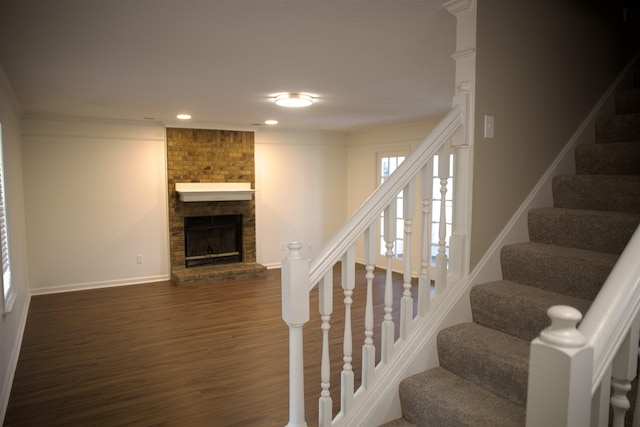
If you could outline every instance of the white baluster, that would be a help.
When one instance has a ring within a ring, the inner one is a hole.
[[[631,390],[631,385],[629,381],[623,379],[619,380],[613,377],[611,381],[611,386],[613,390],[613,394],[611,397],[611,403],[613,414],[613,420],[612,427],[624,427],[624,421],[626,413],[630,407],[630,402],[626,394]]]
[[[586,339],[575,327],[582,318],[581,312],[571,307],[565,306],[553,306],[547,312],[552,322],[550,326],[541,332],[540,337],[533,340],[531,344],[529,368],[526,420],[526,427],[549,426],[582,427],[589,426],[591,398],[591,376],[582,374],[593,370],[593,348],[585,346]]]
[[[341,412],[346,416],[352,405],[354,393],[354,375],[351,364],[352,360],[352,339],[351,316],[351,310],[353,290],[355,286],[355,247],[352,246],[343,257],[342,262],[342,287],[344,291],[345,316],[343,349],[344,355],[343,360],[344,362],[341,377]]]
[[[440,180],[440,184],[441,202],[440,206],[438,252],[436,256],[436,293],[440,294],[444,291],[446,286],[447,266],[446,243],[446,201],[447,185],[449,174],[449,148],[446,144],[439,152],[438,157],[438,176]]]
[[[375,378],[375,348],[373,338],[374,315],[373,310],[373,287],[372,285],[374,277],[375,262],[377,257],[379,240],[374,226],[371,226],[365,233],[364,237],[365,243],[365,255],[367,288],[365,308],[365,338],[362,350],[362,387],[365,389],[373,385]]]
[[[415,181],[411,180],[409,184],[404,188],[403,195],[404,231],[404,249],[403,260],[404,264],[403,279],[403,295],[401,299],[401,307],[400,338],[405,339],[410,335],[413,318],[413,300],[411,290],[411,243],[412,229],[415,207]]]
[[[420,275],[418,285],[418,311],[419,315],[424,316],[428,312],[430,305],[431,279],[429,275],[429,271],[431,252],[431,209],[432,191],[433,169],[433,160],[431,159],[421,172],[422,221],[421,254]]]
[[[288,245],[289,253],[282,263],[281,269],[282,279],[282,317],[289,327],[289,421],[286,427],[306,427],[304,401],[304,373],[303,350],[303,325],[309,321],[309,290],[308,286],[309,274],[309,262],[301,256],[302,244],[293,242]]]
[[[627,394],[631,387],[631,382],[635,377],[637,372],[638,356],[638,346],[639,330],[638,319],[636,319],[632,325],[617,353],[613,361],[611,374],[612,378],[611,383],[613,394],[611,398],[611,403],[613,415],[613,427],[623,427],[626,413],[631,406]]]
[[[396,203],[395,199],[385,210],[384,217],[384,238],[386,245],[386,255],[387,263],[385,283],[384,306],[384,319],[382,323],[381,334],[381,362],[386,363],[390,361],[393,355],[393,350],[395,338],[394,335],[394,323],[392,315],[393,309],[392,268],[393,250],[396,233],[396,222],[397,212]]]
[[[331,269],[319,284],[319,309],[321,317],[321,328],[323,334],[321,368],[321,394],[319,400],[319,427],[330,427],[332,420],[332,399],[330,393],[330,364],[329,341],[330,320],[333,307],[333,272]]]

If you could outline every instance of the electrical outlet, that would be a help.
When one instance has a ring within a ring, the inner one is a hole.
[[[139,255],[136,256],[136,260],[137,264],[142,264],[143,262],[143,256],[139,254]]]

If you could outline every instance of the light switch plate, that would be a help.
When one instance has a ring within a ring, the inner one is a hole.
[[[490,139],[494,138],[494,125],[495,123],[494,116],[489,115],[485,115],[484,118],[484,138],[486,139]]]

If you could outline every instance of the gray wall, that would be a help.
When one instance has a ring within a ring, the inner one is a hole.
[[[471,269],[475,266],[555,157],[623,66],[615,33],[605,14],[581,0],[479,0],[477,25],[476,124],[475,135],[473,209],[471,252]],[[495,115],[495,139],[483,139],[484,115]]]

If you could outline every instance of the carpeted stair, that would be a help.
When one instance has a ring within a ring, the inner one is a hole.
[[[464,323],[440,331],[437,342],[440,366],[405,379],[399,384],[403,418],[387,423],[383,427],[419,426],[438,427],[504,427],[524,426],[530,342],[550,323],[545,311],[552,305],[564,304],[575,307],[585,314],[640,221],[640,71],[635,73],[634,88],[622,90],[616,95],[616,116],[597,119],[595,133],[596,144],[578,146],[575,152],[576,176],[555,176],[552,187],[554,207],[534,209],[528,213],[529,242],[504,246],[501,251],[502,280],[475,286],[470,293],[473,323]]]

